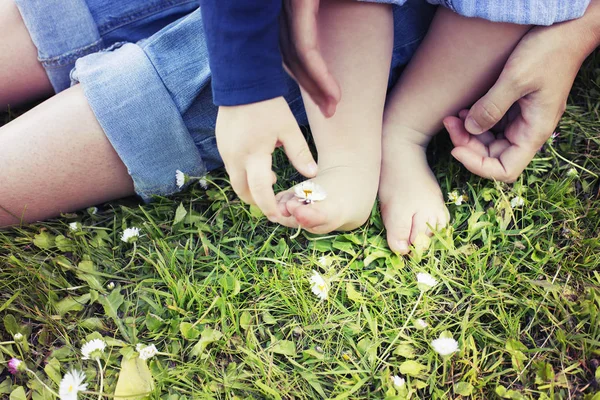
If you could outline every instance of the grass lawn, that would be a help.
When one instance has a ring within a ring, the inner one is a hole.
[[[456,190],[468,198],[462,205],[448,204],[454,222],[448,230],[437,233],[428,249],[420,246],[409,259],[395,256],[388,250],[379,212],[375,208],[367,225],[353,232],[316,236],[273,225],[236,199],[222,172],[210,176],[207,190],[196,184],[183,194],[144,206],[132,199],[106,204],[52,221],[0,231],[0,398],[5,399],[54,399],[49,389],[57,391],[62,375],[72,368],[84,370],[88,387],[82,398],[98,398],[101,382],[107,399],[114,394],[118,379],[120,397],[153,388],[150,399],[304,399],[325,398],[452,399],[461,397],[479,399],[600,399],[600,109],[600,53],[596,53],[581,72],[559,129],[560,135],[544,147],[515,185],[499,184],[472,176],[450,157],[443,139],[434,147],[435,170],[445,193]],[[82,360],[81,345],[98,337],[108,344],[100,360]],[[458,340],[459,351],[443,359],[430,344],[442,335]],[[315,270],[329,282],[328,299],[322,301],[312,293],[309,279]],[[298,177],[278,153],[279,182],[286,186]],[[429,272],[440,283],[426,292],[416,283],[416,273]],[[6,364],[12,356],[23,360],[30,371],[11,376]],[[159,353],[146,361],[138,358],[136,344],[155,345]],[[139,227],[141,234],[135,243],[124,243],[119,237],[128,227]],[[395,374],[407,381],[403,386],[394,386]]]

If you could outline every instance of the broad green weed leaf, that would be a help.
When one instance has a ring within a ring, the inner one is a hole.
[[[12,382],[10,377],[7,377],[5,380],[0,383],[0,394],[9,394],[12,390]]]
[[[428,371],[428,367],[415,361],[409,360],[402,363],[399,368],[401,374],[416,377],[421,376],[424,372]]]
[[[21,386],[19,386],[16,388],[10,393],[9,400],[27,400],[24,388]]]
[[[296,348],[295,344],[291,341],[285,340],[279,340],[273,345],[272,349],[273,353],[285,355],[292,357],[296,357]]]
[[[148,313],[145,320],[145,324],[148,329],[152,332],[156,332],[157,331],[163,326],[165,322],[161,317],[157,315],[152,313]]]
[[[173,223],[173,225],[175,225],[183,221],[186,215],[187,215],[187,211],[185,207],[184,208],[183,203],[180,203],[176,211],[175,217]]]
[[[180,324],[180,331],[182,335],[185,339],[191,340],[195,340],[199,337],[201,332],[192,324],[188,322],[183,322],[181,323]]]
[[[36,246],[41,249],[50,249],[54,247],[55,245],[55,237],[46,231],[43,231],[36,235],[35,236],[33,242],[35,246]]]
[[[208,345],[214,342],[219,340],[223,335],[220,331],[210,328],[206,328],[202,331],[200,339],[196,345],[192,348],[191,355],[197,357],[202,354]]]
[[[247,311],[245,311],[241,313],[239,324],[240,322],[240,327],[245,330],[247,330],[250,326],[252,321],[252,317],[250,313]]]
[[[121,369],[115,390],[115,400],[135,400],[145,398],[154,388],[154,380],[145,360],[136,357],[129,359],[123,357],[121,364]]]
[[[6,314],[3,320],[4,324],[4,326],[7,332],[13,335],[19,332],[19,326],[15,318],[12,314]]]
[[[79,311],[83,310],[84,305],[88,303],[91,297],[89,293],[75,298],[69,296],[54,304],[57,313],[62,316],[68,313],[68,312]]]
[[[354,286],[352,282],[347,282],[346,286],[346,290],[348,298],[354,302],[359,303],[364,302],[364,299],[360,292],[357,291]]]
[[[264,311],[262,315],[263,322],[268,325],[273,325],[277,323],[276,319],[267,311]]]
[[[44,368],[44,371],[49,378],[57,385],[61,382],[62,376],[60,372],[60,363],[58,359],[56,358],[51,358],[48,362]]]
[[[409,344],[404,343],[399,345],[398,346],[394,352],[394,354],[399,355],[403,357],[408,359],[412,359],[415,358],[415,350],[413,346]]]
[[[60,235],[56,237],[55,242],[57,248],[62,252],[71,252],[75,250],[76,248],[74,241],[69,238],[68,238],[63,235]]]
[[[124,300],[124,296],[120,292],[118,289],[114,289],[108,296],[101,296],[99,300],[102,305],[103,305],[106,315],[113,319],[119,319],[118,312],[119,307],[123,304]]]
[[[468,396],[472,395],[473,387],[470,383],[466,382],[458,382],[454,387],[454,392],[459,395],[464,396]]]

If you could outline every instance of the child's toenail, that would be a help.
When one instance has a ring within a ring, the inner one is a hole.
[[[398,241],[397,244],[397,248],[399,252],[404,253],[408,252],[409,249],[408,244],[406,241]]]

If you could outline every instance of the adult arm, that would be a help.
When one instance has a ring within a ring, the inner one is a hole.
[[[515,181],[529,163],[543,143],[551,136],[565,109],[567,99],[577,73],[585,59],[600,43],[600,0],[592,0],[584,16],[579,19],[547,27],[535,27],[523,38],[507,62],[497,82],[468,112],[462,111],[461,119],[449,116],[444,122],[455,146],[452,155],[472,172],[483,177],[509,182]],[[509,117],[499,136],[490,132],[505,116]]]

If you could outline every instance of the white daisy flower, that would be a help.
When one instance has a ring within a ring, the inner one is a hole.
[[[448,356],[459,350],[458,342],[452,338],[439,337],[441,338],[436,339],[431,342],[431,345],[436,352],[443,357]]]
[[[202,188],[202,189],[207,190],[208,188],[208,183],[206,179],[205,178],[201,178],[199,181],[199,183]]]
[[[295,195],[298,199],[306,204],[310,204],[316,201],[323,201],[326,197],[326,193],[324,189],[318,185],[311,181],[305,181],[293,187]]]
[[[449,201],[453,203],[458,206],[459,206],[463,203],[464,199],[464,195],[459,195],[458,191],[453,191],[449,193],[448,192],[448,197]]]
[[[82,358],[83,360],[92,359],[99,359],[106,347],[106,342],[101,339],[94,339],[82,345],[81,352],[83,356]]]
[[[329,286],[329,282],[324,278],[317,272],[313,270],[313,274],[309,280],[312,285],[311,289],[314,294],[322,300],[326,300],[328,297]]]
[[[143,360],[147,360],[155,356],[158,352],[158,351],[154,344],[152,344],[147,346],[141,345],[143,344],[139,344],[137,345],[136,346],[136,350],[139,354],[139,358]]]
[[[176,170],[176,174],[175,175],[176,179],[176,183],[178,187],[178,188],[182,188],[185,184],[187,179],[186,178],[186,174],[179,170]]]
[[[522,207],[525,205],[525,202],[523,198],[519,196],[517,196],[510,200],[510,202],[511,208],[515,208]]]
[[[16,333],[15,333],[13,337],[14,341],[18,342],[22,340],[23,340],[24,336],[20,333],[18,332]]]
[[[426,291],[434,287],[438,284],[438,281],[429,274],[427,273],[417,273],[417,284],[421,291]]]
[[[115,283],[111,281],[112,282],[107,283],[107,286],[106,286],[108,290],[113,290],[115,287]]]
[[[578,173],[576,168],[571,168],[567,171],[566,175],[573,178],[578,177]]]
[[[139,228],[135,227],[131,228],[128,228],[124,230],[121,236],[121,240],[126,243],[131,243],[135,241],[140,236],[140,232]]]
[[[428,327],[428,323],[422,319],[417,319],[414,323],[417,328],[421,329],[425,329]]]
[[[85,374],[81,371],[74,369],[65,374],[59,385],[59,396],[61,400],[77,400],[78,392],[87,390],[87,383],[83,383],[86,378]]]
[[[75,232],[80,230],[81,228],[81,224],[78,222],[72,222],[69,224],[69,228],[71,232]]]
[[[393,375],[395,376],[392,376],[393,385],[399,388],[403,387],[406,383],[405,379],[397,375]]]

